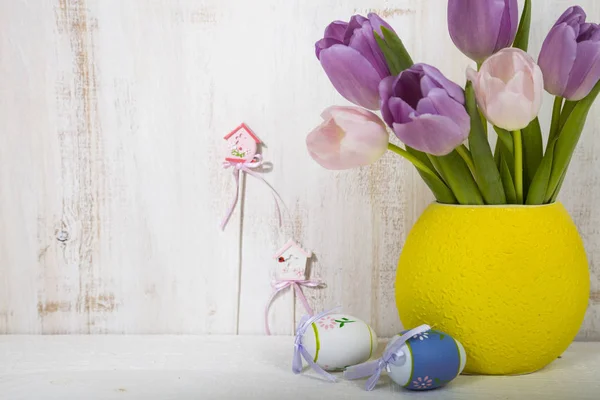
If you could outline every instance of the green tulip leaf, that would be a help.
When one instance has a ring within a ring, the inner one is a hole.
[[[553,106],[553,110],[551,120],[551,125],[549,134],[548,139],[548,143],[555,139],[559,132],[561,112],[563,104],[563,98],[556,95]]]
[[[466,98],[466,107],[470,116],[471,124],[471,131],[468,139],[472,157],[475,167],[475,172],[476,182],[486,203],[495,205],[502,204],[506,204],[506,196],[504,190],[500,173],[496,165],[477,107],[474,90],[471,82],[467,82],[465,94]]]
[[[468,205],[484,205],[484,201],[476,182],[471,173],[467,165],[460,155],[455,150],[444,156],[430,156],[432,163],[438,167],[439,171],[458,200],[459,204]]]
[[[392,75],[396,75],[403,71],[403,62],[399,59],[399,55],[394,52],[387,44],[384,39],[379,36],[377,32],[374,32],[375,39],[377,43],[383,54],[389,69]]]
[[[499,140],[496,143],[494,153],[494,159],[498,169],[501,170],[501,144]]]
[[[444,172],[441,165],[436,157],[425,153],[428,158],[436,171],[438,172],[441,179],[446,185],[448,185],[448,181],[446,177],[444,176]]]
[[[526,205],[537,205],[544,204],[546,194],[549,180],[551,174],[555,148],[557,140],[553,140],[549,145],[537,171],[534,178],[531,183],[529,189],[526,199]]]
[[[535,118],[525,129],[522,130],[523,150],[523,161],[524,173],[523,177],[524,193],[527,193],[529,186],[533,180],[543,157],[543,139],[539,119]]]
[[[434,176],[417,168],[417,171],[422,178],[433,193],[437,201],[444,204],[457,204],[458,202],[452,191],[446,184],[433,165],[426,154],[410,147],[406,146],[406,150],[429,167],[433,172]]]
[[[429,159],[426,154],[406,146],[406,150],[390,143],[388,145],[388,149],[410,161],[417,169],[418,173],[433,193],[438,202],[446,204],[457,204],[456,198],[449,187],[444,182]]]
[[[498,153],[497,160],[501,174],[502,174],[502,165],[500,162],[500,158],[505,160],[510,173],[512,181],[514,182],[515,171],[514,170],[515,165],[514,154],[514,141],[512,135],[507,131],[501,128],[494,126],[494,129],[498,135],[497,147],[496,152]]]
[[[501,144],[503,152],[505,150],[512,154],[513,154],[514,148],[513,139],[512,135],[508,131],[498,127],[494,126],[494,130],[495,130],[498,136],[499,141]]]
[[[512,178],[514,183],[515,171],[515,166],[514,153],[506,150],[502,148],[502,157],[506,162],[510,172]]]
[[[518,48],[526,52],[528,49],[532,13],[532,9],[531,0],[525,0],[525,2],[521,18],[515,40],[512,47]]]
[[[381,25],[381,30],[383,34],[383,38],[389,47],[397,57],[397,61],[401,69],[396,73],[392,73],[395,75],[400,72],[413,66],[414,62],[406,49],[402,41],[395,32],[392,31]]]
[[[561,190],[567,174],[566,171],[565,172],[561,178],[557,187],[557,188],[552,196],[550,200],[550,203],[552,203],[556,201]]]
[[[562,109],[560,117],[559,124],[558,132],[561,132],[568,118],[575,107],[577,105],[578,101],[566,101],[563,106]]]
[[[558,195],[557,190],[560,183],[564,179],[563,175],[566,175],[572,156],[581,136],[589,111],[600,91],[600,80],[592,90],[588,96],[578,102],[571,112],[557,138],[552,170],[544,201],[548,202],[554,197]]]
[[[429,158],[426,153],[420,151],[408,146],[405,146],[407,151],[420,161],[425,164],[428,168],[432,170],[436,176],[442,180],[444,179],[441,176],[437,171],[435,167],[431,162]]]
[[[566,177],[566,170],[565,172],[562,176],[556,189],[549,202],[552,203],[554,203],[557,199],[563,184]]]
[[[501,172],[500,170],[503,185],[506,195],[508,204],[517,204],[517,196],[513,178],[506,159],[503,153],[500,158],[501,162]]]

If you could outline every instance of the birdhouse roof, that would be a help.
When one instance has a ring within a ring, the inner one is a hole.
[[[292,247],[295,247],[300,250],[301,253],[308,258],[312,256],[311,252],[304,249],[297,243],[293,240],[291,239],[273,256],[275,259],[279,257],[287,250]]]
[[[241,129],[244,129],[251,138],[257,143],[261,143],[261,140],[255,135],[253,133],[248,126],[244,123],[241,124],[241,125],[236,128],[224,137],[225,140],[227,140],[233,135]]]

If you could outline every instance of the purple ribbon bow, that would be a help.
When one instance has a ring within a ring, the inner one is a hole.
[[[240,172],[244,172],[264,182],[271,190],[275,203],[278,215],[280,227],[282,221],[281,216],[281,212],[278,201],[283,204],[281,198],[274,188],[262,177],[257,172],[252,170],[262,166],[263,162],[262,155],[258,154],[250,161],[240,162],[233,162],[227,161],[223,162],[223,169],[233,168],[233,173],[236,184],[236,190],[234,199],[229,208],[226,215],[220,225],[221,229],[223,230],[228,222],[234,210],[238,200],[240,183],[239,185]]]
[[[322,312],[312,316],[308,315],[303,316],[297,327],[295,341],[295,346],[292,366],[292,370],[295,374],[299,374],[302,370],[302,359],[303,357],[312,369],[327,379],[332,382],[336,382],[336,378],[324,370],[318,365],[314,361],[312,357],[304,347],[302,343],[303,336],[313,323],[317,321],[323,317],[336,311],[340,308],[338,307],[334,308],[334,309]]]
[[[388,344],[381,358],[377,360],[349,367],[344,371],[344,378],[351,380],[370,376],[366,384],[365,389],[369,391],[373,390],[379,379],[383,370],[390,371],[389,365],[401,365],[406,361],[406,356],[401,348],[409,339],[416,335],[429,331],[431,328],[427,325],[422,325],[405,333],[401,336],[394,339]]]

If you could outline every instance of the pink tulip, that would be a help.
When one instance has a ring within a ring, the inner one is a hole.
[[[307,136],[306,142],[310,156],[323,167],[332,170],[350,169],[371,164],[378,160],[387,150],[389,136],[384,122],[374,113],[357,107],[350,107],[334,106],[326,109],[321,115],[324,121]]]
[[[478,72],[469,68],[466,75],[473,83],[479,107],[488,120],[494,125],[509,131],[515,131],[527,127],[531,121],[535,119],[540,110],[544,88],[544,83],[542,71],[530,55],[517,48],[506,48],[487,59]]]

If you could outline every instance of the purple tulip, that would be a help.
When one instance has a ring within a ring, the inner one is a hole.
[[[448,0],[448,22],[449,32],[452,40],[459,50],[470,58],[479,63],[504,48],[511,46],[515,38],[518,26],[518,0]]]
[[[463,90],[456,84],[448,79],[435,67],[425,64],[417,64],[395,77],[391,76],[383,80],[380,85],[381,109],[384,120],[394,131],[397,137],[407,145],[421,151],[438,156],[446,155],[451,152],[468,138],[470,129],[470,118],[464,107],[465,99]]]
[[[574,101],[580,100],[587,96],[600,78],[600,25],[592,23],[586,23],[586,14],[581,7],[577,6],[568,9],[559,19],[549,33],[544,42],[539,56],[538,63],[544,75],[545,89],[552,94]]]
[[[381,25],[393,32],[392,28],[376,14],[370,13],[367,18],[359,15],[354,15],[349,22],[335,21],[326,28],[324,38],[316,42],[316,55],[333,85],[341,95],[351,102],[372,110],[379,109],[379,97],[378,86],[382,79],[390,75],[385,58],[374,37],[374,30],[382,37]]]

